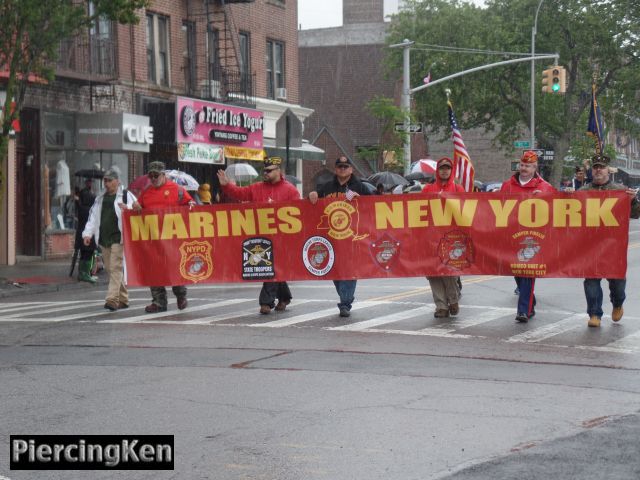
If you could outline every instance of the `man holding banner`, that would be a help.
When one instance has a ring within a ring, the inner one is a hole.
[[[284,175],[281,170],[282,158],[278,157],[270,157],[264,160],[263,182],[258,182],[242,188],[230,182],[224,170],[219,170],[217,174],[219,182],[225,196],[239,201],[262,202],[273,202],[300,199],[300,194],[294,185],[284,179]],[[276,312],[283,312],[291,301],[292,295],[286,282],[264,282],[259,297],[260,313],[267,315],[275,308]],[[277,306],[274,302],[278,299]]]
[[[503,183],[500,192],[507,193],[523,193],[531,195],[557,191],[554,187],[539,176],[537,172],[538,164],[538,158],[536,153],[532,151],[524,151],[520,160],[518,172],[509,179]],[[529,277],[514,277],[518,286],[518,301],[516,321],[521,323],[525,323],[535,315],[535,308],[536,301],[534,293],[535,278]]]
[[[630,218],[640,218],[640,202],[636,199],[637,190],[625,187],[624,185],[611,182],[609,171],[609,157],[597,153],[592,159],[592,171],[593,181],[579,189],[583,191],[606,190],[624,190],[632,197]],[[600,278],[589,278],[584,280],[584,289],[587,303],[588,327],[601,327],[603,295]],[[611,300],[613,307],[611,316],[614,322],[620,321],[623,315],[623,305],[625,298],[626,279],[615,279],[608,279]]]

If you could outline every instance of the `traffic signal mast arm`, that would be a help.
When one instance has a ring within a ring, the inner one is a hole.
[[[500,66],[522,62],[528,62],[545,59],[553,59],[557,62],[559,58],[559,54],[553,54],[549,55],[538,55],[531,57],[518,58],[484,65],[466,70],[435,80],[428,82],[430,83],[408,90],[411,95],[426,88],[431,87],[445,81],[478,71],[486,70]],[[558,69],[562,67],[554,67]]]

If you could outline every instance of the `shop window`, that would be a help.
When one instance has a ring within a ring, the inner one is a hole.
[[[284,82],[284,43],[277,41],[267,40],[266,62],[267,84],[267,97],[273,99],[279,99],[286,100],[286,92]]]
[[[184,20],[182,26],[183,56],[183,68],[185,83],[185,89],[189,92],[195,92],[196,86],[196,36],[195,22]]]
[[[146,42],[147,56],[148,78],[150,82],[165,86],[169,86],[169,35],[168,31],[169,25],[169,21],[168,17],[152,13],[148,13],[146,17],[147,24],[146,27],[147,35]]]
[[[125,153],[116,154],[71,150],[60,150],[46,149],[45,154],[45,162],[43,176],[43,181],[45,204],[45,229],[50,230],[75,230],[77,225],[76,197],[82,188],[89,188],[94,195],[98,195],[104,189],[100,173],[113,166],[117,166],[121,172],[120,183],[125,186],[129,184],[128,173],[128,157]]]

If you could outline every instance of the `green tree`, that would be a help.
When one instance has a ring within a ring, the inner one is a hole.
[[[367,108],[376,119],[378,119],[380,127],[379,136],[379,143],[376,152],[376,160],[384,159],[385,152],[395,152],[395,159],[398,161],[394,168],[401,172],[403,168],[402,158],[403,154],[403,145],[406,133],[402,132],[395,132],[395,124],[404,121],[404,114],[402,109],[395,104],[393,99],[381,96],[377,96],[367,103]],[[385,165],[383,169],[388,168]]]
[[[44,81],[53,81],[55,74],[55,65],[58,58],[60,42],[81,32],[92,25],[99,16],[123,23],[137,23],[139,19],[137,10],[148,5],[150,0],[94,0],[90,1],[70,0],[0,0],[0,71],[7,72],[6,93],[6,101],[0,108],[2,115],[0,138],[0,166],[7,155],[8,141],[13,122],[17,119],[25,98],[29,78],[34,76]],[[4,173],[0,167],[0,199],[4,191]],[[12,102],[16,103],[12,109]]]
[[[639,106],[637,100],[637,88],[639,77],[640,3],[636,0],[544,0],[539,13],[536,41],[536,53],[559,53],[559,63],[567,68],[568,89],[565,95],[541,93],[541,72],[549,64],[543,61],[536,62],[536,138],[539,145],[556,151],[551,181],[557,184],[562,174],[563,160],[570,151],[571,143],[584,137],[587,125],[583,115],[590,107],[592,79],[596,81],[598,98],[606,121],[628,132],[638,132]],[[405,37],[417,42],[416,51],[412,53],[412,86],[418,85],[425,73],[424,65],[433,63],[432,78],[436,79],[470,68],[503,60],[509,56],[436,50],[432,45],[504,52],[530,53],[532,25],[539,0],[487,0],[485,9],[457,0],[407,0],[405,9],[392,19],[388,44],[400,43]],[[528,134],[530,114],[530,62],[524,62],[459,77],[416,94],[417,115],[429,124],[434,132],[448,129],[444,89],[450,87],[461,128],[483,127],[494,134],[497,142],[505,146]],[[396,71],[401,67],[401,57],[396,49],[390,49],[389,66]]]

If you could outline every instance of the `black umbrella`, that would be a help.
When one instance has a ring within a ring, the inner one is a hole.
[[[104,172],[100,170],[94,169],[85,169],[83,170],[79,170],[75,172],[75,176],[82,177],[90,179],[94,178],[99,179],[103,178],[104,174]]]
[[[404,178],[408,180],[418,180],[416,181],[425,180],[433,177],[433,175],[420,171],[416,171],[418,172],[411,173],[405,176]]]
[[[372,175],[366,180],[375,185],[382,184],[386,188],[390,188],[399,185],[409,185],[410,182],[400,175],[396,173],[385,171],[379,172]]]
[[[285,175],[285,179],[289,182],[295,185],[302,183],[300,179],[299,180],[296,176],[290,175]]]
[[[361,180],[361,182],[364,187],[368,192],[370,194],[376,194],[377,192],[376,186],[365,180]]]

